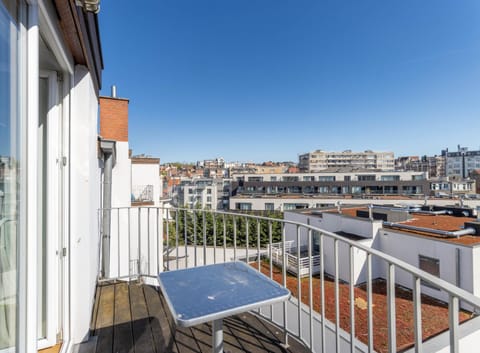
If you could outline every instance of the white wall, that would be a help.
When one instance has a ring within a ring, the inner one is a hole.
[[[160,205],[161,187],[161,183],[159,171],[159,164],[146,164],[132,163],[131,168],[131,186],[144,185],[153,185],[153,198],[155,207]]]
[[[112,171],[112,207],[129,207],[131,204],[131,161],[129,157],[129,146],[128,142],[116,141],[116,163]]]
[[[74,87],[72,91],[71,110],[71,145],[69,162],[70,166],[70,245],[69,249],[70,267],[70,285],[71,335],[72,343],[77,343],[86,339],[88,335],[98,268],[98,249],[99,239],[98,234],[97,211],[100,206],[100,172],[97,154],[97,135],[98,103],[91,77],[86,68],[82,66],[76,66],[74,76]]]
[[[364,205],[372,203],[380,205],[391,205],[392,203],[402,205],[406,205],[414,203],[423,205],[424,201],[423,199],[413,200],[415,199],[377,199],[373,200],[367,199],[323,198],[316,198],[309,197],[301,198],[273,197],[245,197],[235,196],[230,198],[229,203],[230,210],[235,210],[235,203],[251,203],[252,207],[252,210],[265,210],[265,203],[273,203],[275,210],[283,211],[285,203],[307,203],[309,208],[315,208],[319,205],[324,205],[335,206],[339,203],[351,205]],[[442,206],[451,205],[459,203],[459,200],[443,199],[428,199],[428,205],[433,205]],[[464,205],[475,208],[480,205],[480,200],[474,199],[476,200],[464,200]]]
[[[379,233],[379,250],[415,266],[419,267],[419,255],[439,259],[440,263],[440,277],[456,286],[456,249],[460,249],[460,287],[469,292],[473,293],[474,287],[474,279],[473,272],[474,266],[473,251],[473,247],[424,237],[395,231],[388,229],[382,229]],[[409,288],[412,288],[412,276],[400,270],[395,273],[396,282]],[[448,296],[444,292],[422,285],[422,293],[426,294],[444,301],[448,301]]]

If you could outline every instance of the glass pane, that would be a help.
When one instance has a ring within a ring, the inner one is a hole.
[[[17,287],[18,278],[17,271],[17,236],[19,175],[18,144],[18,118],[17,99],[18,95],[17,39],[18,27],[12,13],[16,12],[15,2],[2,0],[0,4],[0,349],[15,348],[16,343]]]

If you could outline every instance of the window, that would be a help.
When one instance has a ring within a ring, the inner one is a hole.
[[[0,4],[0,136],[0,351],[17,351],[16,331],[17,321],[17,293],[19,274],[17,270],[18,254],[22,252],[17,248],[19,236],[18,227],[18,214],[20,197],[19,193],[20,177],[20,155],[19,150],[20,142],[18,98],[19,75],[18,64],[17,36],[19,31],[16,16],[16,1],[8,1],[2,0]]]
[[[398,181],[400,180],[400,176],[398,175],[384,175],[382,176],[381,177],[381,181]]]
[[[326,182],[335,181],[335,176],[319,176],[318,180],[322,182]]]
[[[419,255],[419,268],[424,271],[429,273],[437,277],[440,277],[440,264],[439,259],[428,257],[423,255]],[[434,286],[422,280],[422,284],[429,287],[434,288],[436,288]]]
[[[376,180],[376,176],[374,175],[358,175],[358,181],[374,181]]]
[[[212,194],[212,189],[210,188],[207,189],[207,194]]]
[[[274,211],[274,203],[265,203],[265,210],[268,211]]]
[[[271,176],[270,179],[270,181],[277,181],[277,177],[275,176]]]
[[[250,203],[236,203],[236,208],[237,210],[248,211],[252,209],[252,204]]]

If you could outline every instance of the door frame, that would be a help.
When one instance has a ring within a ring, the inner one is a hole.
[[[62,106],[59,97],[60,85],[58,81],[58,75],[56,71],[48,71],[40,70],[39,78],[48,79],[48,104],[45,128],[46,128],[46,155],[44,168],[46,168],[46,196],[46,213],[45,224],[46,238],[45,251],[46,261],[45,265],[46,279],[45,303],[46,307],[46,337],[38,339],[38,349],[54,346],[57,342],[57,334],[59,331],[59,321],[62,300],[60,288],[62,287],[61,264],[61,253],[62,237],[60,236],[61,224],[63,216],[61,212],[60,206],[63,184],[61,180],[61,168],[60,164],[61,160],[62,142],[61,124],[62,114]]]

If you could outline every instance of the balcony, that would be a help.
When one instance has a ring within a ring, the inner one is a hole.
[[[111,219],[110,225],[102,224],[99,277],[92,333],[97,336],[97,351],[105,338],[108,347],[115,347],[117,338],[130,340],[126,346],[137,345],[136,331],[140,340],[149,340],[148,346],[161,347],[160,351],[189,351],[202,352],[211,350],[211,325],[203,325],[186,330],[175,328],[158,287],[157,276],[159,272],[232,261],[244,261],[291,290],[292,296],[287,302],[267,307],[226,320],[228,350],[241,352],[276,351],[308,352],[432,352],[446,349],[455,352],[469,351],[469,340],[480,339],[480,321],[476,314],[480,311],[480,299],[470,293],[395,258],[347,238],[301,223],[280,219],[228,212],[192,209],[139,208],[100,210],[99,219]],[[427,296],[421,287],[425,283],[437,289],[440,299]],[[300,253],[302,261],[289,262],[288,247],[291,253]],[[297,244],[307,244],[306,248],[294,249],[291,239]],[[122,333],[125,324],[132,337],[127,339]]]
[[[132,187],[131,202],[133,206],[143,206],[154,205],[155,200],[154,199],[154,186],[152,185],[134,185]]]

